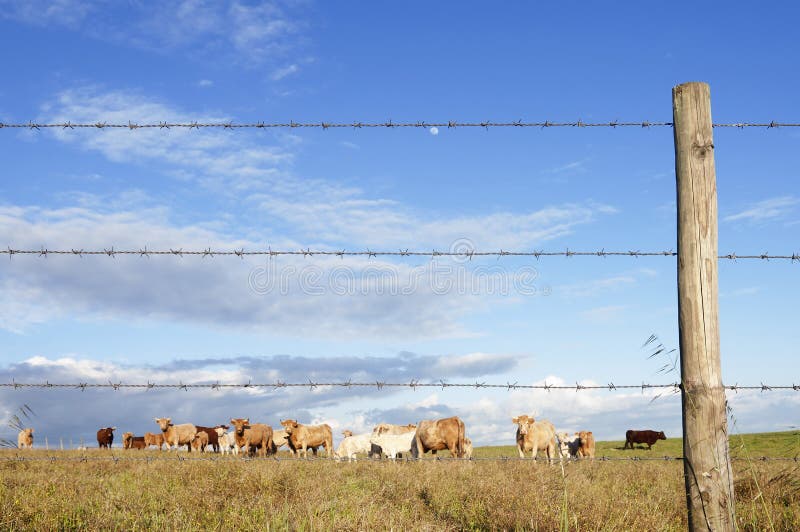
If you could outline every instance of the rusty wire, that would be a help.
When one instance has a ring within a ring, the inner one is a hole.
[[[356,129],[367,128],[460,128],[497,128],[514,127],[541,128],[564,127],[578,128],[625,127],[647,128],[654,127],[672,127],[674,123],[666,121],[644,121],[622,122],[617,120],[606,122],[585,122],[580,119],[572,122],[543,121],[535,122],[526,122],[521,120],[496,122],[491,120],[466,122],[454,121],[440,121],[394,122],[390,120],[382,122],[364,122],[360,121],[348,122],[296,122],[292,120],[285,122],[255,122],[235,123],[231,121],[225,122],[200,122],[196,121],[182,122],[161,121],[150,123],[138,123],[131,121],[124,123],[116,123],[100,121],[94,122],[66,122],[44,123],[30,121],[26,123],[0,123],[0,128],[37,130],[42,129],[89,129],[93,130],[116,129],[130,130],[145,129],[166,129],[179,128],[192,129],[211,128],[231,130],[244,129],[309,128],[316,128],[325,130],[333,128],[352,128]],[[783,127],[800,127],[800,123],[773,121],[766,122],[736,122],[711,124],[715,128],[760,128],[775,129]]]
[[[441,251],[435,250],[427,251],[400,249],[396,251],[378,250],[314,250],[310,248],[295,250],[275,250],[271,249],[247,251],[243,248],[231,250],[186,250],[180,248],[165,250],[151,250],[146,247],[139,249],[117,249],[113,246],[101,250],[73,249],[16,249],[9,247],[0,250],[0,255],[33,255],[46,257],[51,255],[98,256],[138,255],[143,257],[156,256],[198,256],[202,257],[233,256],[243,258],[247,256],[301,256],[305,257],[322,256],[359,256],[371,258],[382,256],[411,257],[453,257],[470,259],[484,257],[532,257],[538,259],[542,257],[612,257],[616,256],[635,257],[649,257],[654,256],[675,257],[678,253],[672,250],[658,251],[642,251],[638,250],[620,251],[606,251],[605,249],[593,251],[575,251],[568,248],[563,251],[548,251],[542,250],[520,251],[499,250],[495,251]],[[781,260],[800,261],[800,253],[772,255],[766,252],[762,253],[741,255],[734,252],[718,255],[718,259],[735,261],[740,260]]]
[[[311,390],[323,387],[340,388],[375,388],[379,390],[386,388],[405,388],[415,390],[419,388],[453,388],[521,390],[565,391],[604,390],[611,391],[631,389],[644,391],[650,389],[671,390],[677,393],[683,388],[680,382],[655,384],[647,383],[625,385],[610,383],[603,385],[585,385],[577,383],[573,385],[545,384],[491,383],[479,381],[474,382],[450,383],[443,379],[429,382],[421,382],[416,379],[406,382],[387,382],[383,381],[361,382],[348,381],[332,382],[322,382],[309,379],[304,382],[284,382],[279,380],[271,383],[219,383],[175,383],[159,384],[151,382],[143,383],[104,382],[52,383],[48,381],[42,382],[8,382],[0,383],[0,387],[19,389],[27,388],[50,389],[112,389],[116,391],[123,389],[138,389],[142,390],[159,389],[210,389],[214,390],[244,388],[259,388],[276,390],[291,388],[307,388]],[[761,383],[757,385],[721,385],[724,390],[737,392],[751,390],[764,392],[781,390],[800,391],[800,385],[769,385]]]

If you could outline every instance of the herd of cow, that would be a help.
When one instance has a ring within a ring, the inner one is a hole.
[[[458,416],[443,419],[420,421],[416,424],[400,425],[380,423],[369,433],[355,435],[349,430],[343,431],[344,438],[334,451],[332,431],[330,425],[305,425],[291,419],[280,421],[283,428],[275,432],[268,424],[250,423],[249,418],[232,418],[229,425],[206,427],[189,423],[174,425],[170,418],[154,418],[161,431],[156,433],[146,432],[144,436],[135,436],[130,431],[123,434],[123,449],[145,449],[151,446],[170,449],[186,445],[188,451],[209,451],[236,454],[267,456],[285,445],[293,456],[307,458],[309,449],[316,455],[319,447],[323,447],[328,458],[355,460],[358,454],[366,454],[371,458],[380,458],[384,455],[393,460],[405,453],[416,459],[429,451],[434,454],[438,451],[448,449],[452,457],[472,459],[472,442],[465,434],[465,425]],[[535,460],[541,450],[551,463],[556,460],[586,458],[595,459],[595,440],[591,431],[576,432],[571,436],[565,432],[557,432],[553,424],[546,420],[536,421],[532,416],[521,415],[511,420],[517,425],[516,444],[520,458],[524,458],[529,451]],[[650,430],[627,430],[625,448],[633,448],[635,444],[646,444],[649,450],[658,440],[666,439],[664,433]],[[99,448],[111,448],[116,427],[106,427],[96,431]],[[33,428],[21,430],[18,436],[18,448],[31,448],[33,444]]]

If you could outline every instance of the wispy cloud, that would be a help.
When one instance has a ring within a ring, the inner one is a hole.
[[[783,218],[790,214],[800,202],[800,198],[795,197],[791,195],[786,195],[760,201],[740,212],[726,216],[722,219],[727,222],[744,221],[754,223],[768,222]]]
[[[203,87],[203,88],[212,86],[214,84],[212,80],[204,79],[202,79],[197,82],[198,87]]]
[[[276,70],[270,75],[270,79],[274,81],[278,81],[298,72],[299,72],[300,68],[296,64],[292,64],[285,67]]]
[[[77,31],[97,39],[156,52],[177,51],[196,57],[232,60],[247,64],[258,64],[277,59],[299,44],[298,34],[302,23],[294,11],[298,10],[296,4],[273,1],[245,2],[217,2],[205,0],[171,0],[159,2],[111,2],[82,0],[30,1],[0,0],[0,16],[24,23],[42,27],[55,26]]]

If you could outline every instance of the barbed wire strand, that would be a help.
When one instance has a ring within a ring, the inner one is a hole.
[[[247,256],[301,256],[305,257],[322,256],[359,256],[371,258],[382,256],[411,257],[455,257],[469,259],[483,257],[532,257],[538,259],[542,257],[651,257],[655,256],[670,257],[678,256],[674,250],[654,251],[631,250],[627,251],[608,251],[604,249],[593,251],[576,251],[568,249],[561,251],[532,250],[528,251],[509,251],[501,249],[497,251],[440,251],[436,250],[426,251],[403,249],[397,251],[377,250],[313,250],[309,248],[296,250],[274,250],[270,249],[248,251],[243,248],[236,250],[214,250],[210,248],[202,250],[185,250],[181,248],[165,250],[151,250],[146,247],[139,249],[117,249],[113,246],[107,249],[49,249],[43,247],[39,249],[16,249],[9,247],[0,250],[0,255],[7,255],[11,258],[16,255],[32,255],[46,257],[51,255],[94,256],[106,256],[110,257],[136,255],[144,257],[155,256],[172,256],[176,257],[193,256],[207,257],[232,256],[243,258]],[[764,253],[740,255],[734,252],[717,256],[721,260],[781,260],[800,261],[800,253],[784,254],[775,254]]]
[[[364,128],[451,128],[549,128],[558,127],[581,128],[603,128],[634,127],[638,128],[665,127],[673,127],[673,123],[665,121],[633,121],[585,122],[581,119],[571,122],[542,121],[526,122],[521,120],[500,122],[492,121],[465,122],[455,121],[437,121],[397,122],[390,120],[382,122],[364,122],[360,121],[348,122],[296,122],[292,120],[288,122],[249,122],[245,123],[223,122],[199,122],[195,121],[177,122],[164,121],[145,123],[130,121],[126,123],[114,122],[70,122],[42,123],[30,121],[26,123],[0,123],[0,128],[37,130],[44,129],[89,129],[94,130],[117,129],[127,130],[150,129],[169,129],[176,128],[195,129],[208,128],[232,130],[249,129],[302,128],[322,129],[349,128],[359,129]],[[800,123],[773,121],[767,122],[740,122],[711,124],[715,128],[760,128],[775,129],[785,127],[800,127]]]
[[[42,382],[0,382],[0,387],[19,389],[26,388],[49,389],[112,389],[116,391],[123,389],[184,389],[210,389],[214,390],[244,388],[268,388],[276,390],[287,388],[308,388],[312,390],[323,387],[340,388],[375,388],[379,390],[386,388],[439,388],[443,389],[452,388],[520,390],[565,391],[605,390],[612,391],[630,389],[644,390],[655,389],[670,389],[678,393],[682,388],[682,384],[677,382],[672,383],[654,384],[647,383],[622,385],[611,383],[603,385],[585,385],[577,383],[575,385],[545,384],[491,383],[477,381],[469,383],[450,383],[443,379],[431,382],[421,382],[415,379],[408,382],[386,382],[382,381],[362,382],[345,381],[337,382],[320,382],[309,379],[304,382],[289,382],[277,381],[270,383],[181,383],[158,384],[153,382],[142,383],[104,382],[52,383],[48,381]],[[800,391],[800,385],[769,385],[761,383],[757,385],[721,385],[724,390],[737,392],[751,390],[764,392],[785,390]]]
[[[9,462],[55,462],[59,461],[76,462],[171,462],[183,463],[208,462],[236,463],[246,461],[279,462],[309,462],[338,463],[326,457],[308,458],[285,456],[271,456],[264,458],[244,457],[223,455],[218,457],[164,456],[148,456],[144,457],[112,455],[104,456],[90,456],[86,455],[78,456],[59,455],[37,456],[24,456],[17,454],[12,456],[0,455],[0,461]],[[548,462],[547,458],[537,458],[510,456],[482,457],[473,457],[469,459],[460,459],[452,457],[440,457],[436,457],[416,459],[410,458],[398,458],[395,462],[474,462]],[[665,462],[682,461],[684,457],[664,456],[656,457],[652,456],[614,457],[602,456],[594,458],[594,462]],[[800,461],[800,457],[784,457],[762,456],[749,458],[739,457],[731,457],[732,461],[766,462],[771,461],[789,461],[796,462]],[[368,458],[357,461],[361,463],[386,463],[392,461],[387,459],[372,459]],[[588,460],[584,459],[575,461],[564,459],[565,463],[580,463]],[[557,458],[548,460],[556,464],[561,461]]]

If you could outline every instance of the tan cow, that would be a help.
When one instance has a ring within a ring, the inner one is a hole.
[[[591,431],[581,431],[575,434],[580,438],[580,446],[578,450],[578,455],[583,458],[589,458],[593,460],[595,457],[595,440]]]
[[[144,437],[137,437],[131,432],[124,432],[123,435],[123,449],[135,449],[140,450],[146,448]]]
[[[348,430],[344,430],[343,429],[342,434],[345,438],[351,437],[355,434],[352,431]]]
[[[209,437],[206,431],[198,431],[195,435],[191,443],[191,447],[195,450],[199,452],[205,452],[206,447],[209,443]]]
[[[28,448],[32,448],[33,442],[33,438],[34,428],[25,428],[18,433],[18,449]]]
[[[268,451],[271,451],[273,443],[273,431],[271,427],[265,424],[250,423],[248,418],[232,418],[230,421],[234,428],[233,432],[235,436],[236,444],[240,449],[244,447],[242,451],[243,456],[249,456],[252,447],[257,448],[259,456],[266,457]]]
[[[473,446],[471,441],[470,438],[466,437],[464,439],[464,456],[467,460],[471,460],[473,455]]]
[[[283,446],[288,446],[287,433],[284,429],[280,429],[273,432],[273,451],[277,452],[278,449]],[[289,447],[289,451],[294,455],[294,451]]]
[[[334,459],[334,454],[332,432],[331,428],[328,424],[314,425],[306,425],[300,424],[295,420],[290,419],[280,421],[287,432],[289,447],[298,454],[302,451],[305,459],[307,457],[308,449],[320,446],[325,447],[327,458]]]
[[[417,426],[413,424],[401,425],[397,425],[386,423],[380,423],[373,428],[373,435],[377,436],[383,434],[397,435],[416,431]]]
[[[149,432],[145,432],[144,437],[145,446],[146,448],[152,445],[157,445],[160,451],[164,444],[164,437],[162,433],[157,434]]]
[[[522,415],[512,419],[512,423],[519,425],[516,432],[516,441],[520,458],[525,458],[525,452],[532,452],[532,458],[536,459],[539,451],[545,451],[549,462],[551,465],[559,452],[557,447],[555,429],[552,423],[546,420],[536,421],[532,416]]]
[[[174,446],[176,451],[182,445],[186,445],[189,452],[191,452],[191,444],[197,432],[196,426],[190,423],[175,425],[171,423],[171,418],[154,418],[161,429],[168,452]]]
[[[465,453],[465,427],[463,421],[456,416],[437,420],[423,420],[418,423],[412,444],[411,453],[413,458],[419,458],[426,452],[448,449],[453,457],[463,458]]]

